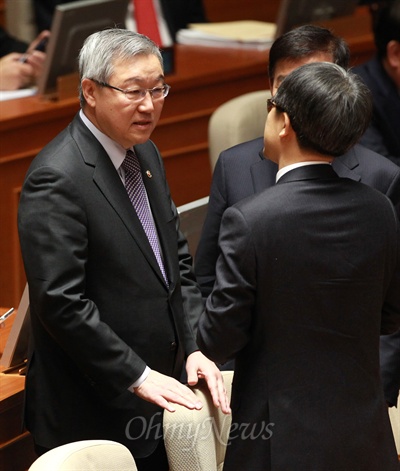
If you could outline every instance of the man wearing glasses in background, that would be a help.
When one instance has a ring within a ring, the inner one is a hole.
[[[169,87],[164,81],[162,61],[158,47],[145,36],[122,29],[112,29],[93,34],[86,40],[79,57],[81,110],[70,125],[37,156],[28,171],[22,191],[19,212],[19,232],[24,263],[29,286],[32,330],[34,347],[28,366],[26,386],[26,425],[33,435],[38,453],[68,442],[99,438],[118,441],[128,446],[136,460],[139,470],[168,470],[168,464],[162,438],[162,409],[174,410],[174,402],[195,410],[202,407],[191,390],[178,381],[185,361],[189,385],[197,383],[199,377],[205,377],[216,405],[228,414],[229,410],[220,372],[216,366],[198,351],[194,330],[204,305],[193,275],[186,241],[180,232],[176,208],[171,199],[160,154],[149,138],[159,119]]]

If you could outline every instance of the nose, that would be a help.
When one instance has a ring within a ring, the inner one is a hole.
[[[154,105],[152,97],[148,89],[146,93],[146,94],[142,101],[139,104],[139,106],[143,109],[147,109],[145,110],[152,109],[150,110],[154,109]]]

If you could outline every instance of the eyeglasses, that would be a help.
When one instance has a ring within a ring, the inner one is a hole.
[[[267,108],[268,114],[272,109],[272,108],[277,106],[273,100],[273,98],[269,98],[268,100],[267,98]]]
[[[149,89],[142,88],[130,89],[125,90],[111,85],[105,82],[101,82],[94,79],[91,79],[95,82],[102,86],[119,91],[125,94],[128,99],[134,102],[139,102],[143,101],[148,91],[153,101],[159,100],[167,96],[171,87],[169,85],[165,84],[162,86]]]

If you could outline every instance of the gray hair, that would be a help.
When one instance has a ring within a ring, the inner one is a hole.
[[[125,60],[137,55],[155,55],[159,60],[162,68],[163,66],[163,60],[158,46],[146,36],[125,29],[113,28],[94,33],[86,39],[79,54],[79,64],[80,84],[84,78],[93,79],[100,82],[108,82],[114,71],[114,65],[117,60]],[[79,96],[82,108],[86,104],[82,91],[81,83],[79,89]]]
[[[288,75],[282,82],[272,101],[276,106],[277,110],[286,112],[290,119],[292,127],[296,134],[299,145],[322,154],[333,156],[340,156],[355,144],[364,133],[369,124],[372,114],[372,98],[369,90],[358,76],[335,64],[324,62],[319,63],[311,63],[301,66]]]

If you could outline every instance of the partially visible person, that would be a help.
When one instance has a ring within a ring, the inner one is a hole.
[[[177,31],[182,28],[186,27],[188,23],[201,22],[206,22],[206,16],[202,0],[155,0],[157,5],[162,11],[170,35],[173,41]],[[60,4],[67,3],[77,0],[33,0],[35,17],[36,23],[39,31],[43,29],[50,29],[55,7]],[[128,29],[133,29],[132,25],[127,25]],[[127,8],[130,9],[132,0]]]
[[[0,26],[0,58],[7,54],[11,52],[17,52],[24,53],[28,47],[28,44],[15,38],[11,35],[7,33],[7,32],[4,28]]]
[[[208,210],[195,258],[195,271],[204,298],[210,294],[215,280],[215,268],[219,252],[218,241],[222,215],[226,209],[239,201],[274,185],[277,171],[277,164],[263,158],[263,137],[240,144],[222,152],[215,167],[212,180]],[[347,69],[350,58],[350,53],[346,42],[327,29],[312,25],[306,25],[292,30],[275,40],[270,50],[269,59],[269,78],[272,95],[274,95],[283,79],[292,71],[299,66],[309,62],[326,61],[333,62]],[[400,168],[387,159],[360,145],[357,144],[343,155],[335,159],[332,165],[338,175],[362,182],[387,195],[397,207],[400,216]]]
[[[179,382],[184,367],[190,385],[205,377],[215,405],[229,414],[229,406],[221,373],[198,349],[195,335],[198,318],[204,306],[194,275],[187,243],[179,228],[179,218],[168,187],[162,158],[150,136],[158,122],[170,87],[165,82],[162,59],[159,48],[148,37],[123,29],[97,31],[86,39],[79,56],[81,110],[66,128],[36,156],[28,170],[22,189],[18,214],[18,224],[22,255],[29,288],[33,349],[27,369],[25,419],[39,453],[71,441],[99,438],[114,440],[126,444],[135,458],[139,471],[169,470],[162,435],[162,409],[174,410],[174,404],[181,404],[191,409],[202,408],[191,389]]]
[[[35,49],[42,40],[50,36],[50,32],[46,30],[41,32],[30,45],[16,39],[9,35],[4,29],[0,28],[0,90],[15,90],[34,85],[42,72],[46,55],[45,52]]]
[[[365,146],[383,155],[400,166],[400,42],[400,0],[390,0],[376,10],[373,21],[374,38],[377,52],[375,57],[360,66],[354,68],[354,72],[360,75],[372,93],[374,106],[371,124],[360,141]]]
[[[379,335],[391,333],[400,327],[399,271],[400,261],[400,228],[395,209],[387,197],[363,184],[338,176],[330,164],[355,144],[368,125],[372,110],[370,93],[359,77],[332,63],[306,63],[287,76],[269,101],[270,111],[266,121],[264,138],[267,157],[278,165],[277,183],[265,191],[241,201],[225,211],[221,225],[220,244],[221,254],[218,260],[214,288],[207,300],[205,313],[200,317],[197,337],[200,348],[209,358],[221,363],[237,358],[232,391],[232,425],[223,471],[243,469],[254,471],[294,470],[299,471],[399,471],[397,453],[381,386],[379,367]]]

